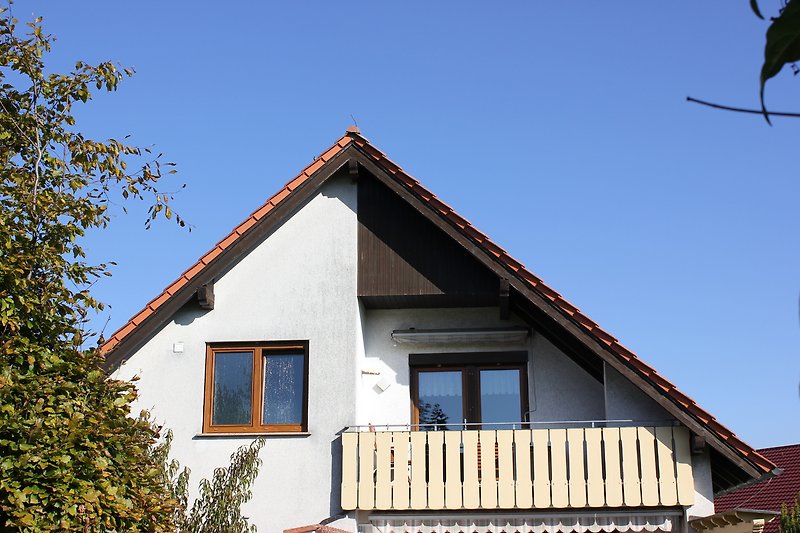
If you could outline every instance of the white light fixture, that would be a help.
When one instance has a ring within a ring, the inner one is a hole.
[[[456,329],[418,329],[396,330],[391,333],[392,340],[397,344],[441,344],[458,345],[478,343],[503,344],[518,344],[524,342],[529,334],[529,329],[522,327],[511,327],[509,328],[478,328]]]

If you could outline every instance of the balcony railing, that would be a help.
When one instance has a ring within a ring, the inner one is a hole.
[[[341,497],[343,510],[521,509],[625,507],[691,505],[695,499],[688,430],[679,426],[583,427],[545,429],[488,429],[432,431],[372,431],[347,430],[342,434],[343,456]]]

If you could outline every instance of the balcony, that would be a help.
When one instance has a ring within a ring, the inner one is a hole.
[[[632,507],[693,505],[694,493],[688,429],[678,426],[577,427],[542,429],[489,429],[485,423],[480,429],[449,429],[445,431],[410,431],[407,425],[401,431],[348,428],[342,435],[343,455],[341,496],[342,508],[346,510],[403,510],[521,509]],[[600,424],[582,424],[610,426],[614,423],[605,421]]]

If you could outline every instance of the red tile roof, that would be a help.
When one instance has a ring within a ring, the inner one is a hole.
[[[759,450],[762,455],[783,470],[783,474],[758,483],[744,487],[715,498],[715,512],[719,513],[737,509],[747,509],[780,511],[782,504],[792,504],[800,494],[800,444],[789,445],[767,448]],[[780,520],[776,519],[765,525],[764,533],[777,533]]]
[[[640,375],[652,383],[720,438],[752,463],[766,475],[774,469],[773,464],[745,443],[666,379],[639,358],[635,354],[540,279],[441,200],[365,139],[356,128],[348,128],[346,134],[278,192],[185,272],[162,293],[145,306],[143,310],[111,336],[101,348],[102,353],[110,352],[145,319],[203,269],[210,261],[235,242],[259,220],[265,216],[325,163],[352,143],[419,198],[428,203],[437,213],[503,265],[519,279],[552,303],[563,313],[604,345],[619,359],[636,370]]]

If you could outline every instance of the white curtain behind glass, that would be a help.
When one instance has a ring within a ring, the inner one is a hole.
[[[304,380],[304,374],[303,370],[304,356],[299,354],[280,355],[270,354],[265,358],[263,420],[264,424],[302,424],[302,407]]]

